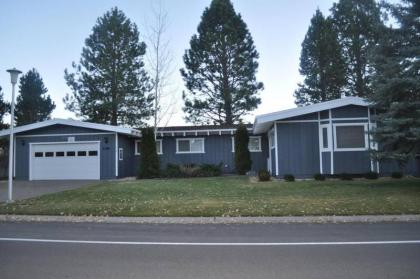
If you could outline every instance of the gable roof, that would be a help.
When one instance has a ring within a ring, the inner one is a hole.
[[[289,109],[271,113],[259,115],[255,117],[253,132],[257,134],[267,131],[275,121],[298,116],[312,113],[335,108],[351,105],[365,106],[369,106],[369,103],[365,99],[358,97],[346,97],[342,98],[324,102],[306,106]]]
[[[57,118],[48,120],[31,124],[20,126],[14,128],[14,133],[18,133],[25,132],[31,130],[42,128],[54,125],[63,125],[72,126],[105,131],[128,135],[136,136],[140,136],[140,131],[130,128],[110,125],[104,124],[100,124],[69,119],[62,119]],[[10,135],[10,129],[0,131],[0,136]]]

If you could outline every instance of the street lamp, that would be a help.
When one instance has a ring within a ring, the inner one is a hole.
[[[13,138],[14,118],[14,114],[15,92],[15,86],[17,82],[18,76],[22,72],[18,70],[15,68],[6,71],[10,73],[12,86],[12,90],[11,111],[10,132],[9,153],[9,161],[8,172],[9,170],[8,179],[8,202],[12,202],[13,201],[12,197],[13,185],[12,186],[13,180],[13,163],[14,143]]]

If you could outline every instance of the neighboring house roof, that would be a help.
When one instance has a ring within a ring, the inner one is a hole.
[[[14,133],[19,133],[50,126],[55,125],[65,125],[86,128],[118,133],[121,134],[136,136],[140,136],[140,131],[130,128],[110,125],[85,122],[77,120],[67,119],[61,119],[55,118],[57,119],[53,119],[35,123],[16,127],[14,129]],[[0,131],[0,136],[10,135],[10,129]]]
[[[338,99],[301,107],[265,114],[260,115],[256,116],[253,128],[253,132],[256,134],[265,132],[273,125],[274,121],[280,120],[321,111],[341,107],[350,105],[367,106],[370,104],[364,99],[359,97],[343,97],[345,98]]]
[[[172,132],[173,131],[194,131],[198,130],[202,131],[203,130],[226,130],[237,129],[239,125],[238,124],[235,124],[231,125],[206,125],[186,126],[176,126],[162,127],[158,127],[158,132],[168,131]],[[252,128],[253,124],[246,124],[247,128]]]

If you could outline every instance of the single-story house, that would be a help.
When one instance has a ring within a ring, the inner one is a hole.
[[[316,173],[330,174],[349,173],[357,174],[373,171],[386,175],[399,168],[395,162],[379,162],[372,159],[369,150],[377,148],[377,144],[373,142],[367,132],[376,127],[372,117],[375,112],[363,99],[355,97],[347,97],[322,103],[257,116],[253,125],[248,125],[250,137],[249,148],[251,155],[253,172],[263,169],[269,170],[273,176],[281,177],[285,174],[292,174],[298,177],[311,177]],[[16,179],[29,180],[94,179],[112,179],[132,176],[136,176],[139,168],[141,152],[139,143],[141,139],[141,132],[131,128],[61,119],[54,119],[15,128],[14,168],[13,172]],[[234,136],[237,126],[233,125],[207,125],[203,126],[183,126],[158,128],[156,145],[161,167],[165,168],[167,164],[221,164],[225,173],[234,173]],[[405,170],[407,174],[420,175],[419,160],[408,162]],[[0,137],[9,135],[9,130],[2,130]]]

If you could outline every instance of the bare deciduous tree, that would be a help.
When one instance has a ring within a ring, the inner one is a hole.
[[[162,1],[152,1],[151,4],[152,17],[150,20],[146,20],[145,29],[146,31],[145,40],[148,46],[147,55],[148,68],[152,83],[155,97],[153,123],[155,134],[158,126],[166,126],[175,112],[176,102],[173,85],[171,80],[174,70],[174,64],[173,55],[170,48],[170,41],[167,35],[169,22],[168,21],[168,15],[161,2]]]

